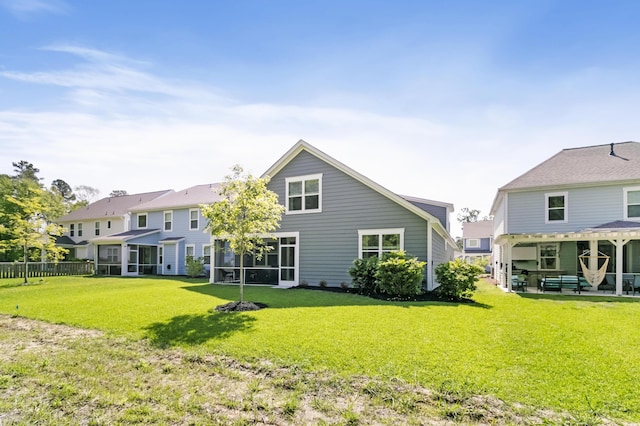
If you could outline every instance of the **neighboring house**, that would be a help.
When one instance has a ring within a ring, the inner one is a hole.
[[[162,275],[186,275],[186,257],[203,258],[208,271],[210,262],[210,237],[205,231],[206,221],[202,216],[199,208],[200,204],[209,204],[218,200],[219,184],[206,184],[194,186],[178,192],[172,191],[145,203],[138,204],[130,208],[130,224],[126,231],[94,239],[90,241],[98,247],[98,255],[96,259],[96,271],[101,274],[110,275],[126,275],[131,276],[155,274]]]
[[[424,287],[429,290],[436,287],[434,268],[441,263],[452,260],[456,244],[449,234],[449,215],[454,210],[451,204],[398,195],[386,189],[301,140],[262,175],[270,177],[269,188],[278,194],[280,202],[286,207],[279,228],[274,234],[276,238],[268,242],[273,249],[261,259],[247,255],[247,283],[262,283],[283,286],[293,286],[305,282],[315,286],[324,280],[330,287],[352,282],[348,272],[354,259],[381,255],[385,252],[401,249],[427,263]],[[213,239],[214,258],[211,282],[236,281],[239,258],[230,253],[225,241]]]
[[[484,259],[489,260],[491,257],[493,242],[493,220],[482,220],[480,221],[463,223],[462,235],[463,245],[463,258],[466,262],[471,263],[478,259]]]
[[[634,142],[621,143],[565,149],[499,189],[491,210],[494,220],[494,264],[497,279],[502,287],[511,289],[511,275],[526,269],[530,285],[549,274],[581,275],[581,260],[593,271],[606,266],[614,293],[621,295],[640,273],[640,143]]]
[[[64,234],[56,239],[57,245],[67,248],[69,252],[66,258],[71,259],[94,259],[94,245],[90,242],[94,238],[116,234],[129,229],[129,211],[137,205],[144,203],[166,194],[169,190],[103,198],[86,206],[73,211],[55,221],[64,228]]]

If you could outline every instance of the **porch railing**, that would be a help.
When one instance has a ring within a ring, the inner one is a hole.
[[[63,276],[82,275],[89,275],[94,273],[94,263],[91,261],[83,262],[61,262],[53,263],[29,262],[27,268],[27,278],[36,277]],[[5,278],[25,278],[25,267],[24,263],[18,263],[0,262],[0,279]]]

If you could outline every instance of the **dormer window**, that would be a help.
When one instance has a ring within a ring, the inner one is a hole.
[[[322,211],[322,174],[311,175],[289,178],[286,179],[286,204],[287,214],[294,214],[320,212]]]

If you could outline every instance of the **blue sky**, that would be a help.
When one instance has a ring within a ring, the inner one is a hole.
[[[639,1],[362,1],[218,1],[112,0],[108,1],[0,0],[0,173],[13,173],[11,163],[25,159],[39,168],[46,184],[59,177],[71,184],[97,187],[105,197],[113,189],[141,192],[221,181],[235,163],[259,176],[301,138],[396,193],[454,203],[457,211],[466,206],[488,214],[496,189],[564,148],[638,140],[640,54]]]

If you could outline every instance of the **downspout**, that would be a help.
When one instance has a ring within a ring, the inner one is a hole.
[[[433,274],[434,261],[433,260],[433,231],[431,222],[427,220],[427,283],[427,290],[430,291],[434,289]],[[447,244],[445,240],[445,245]]]

